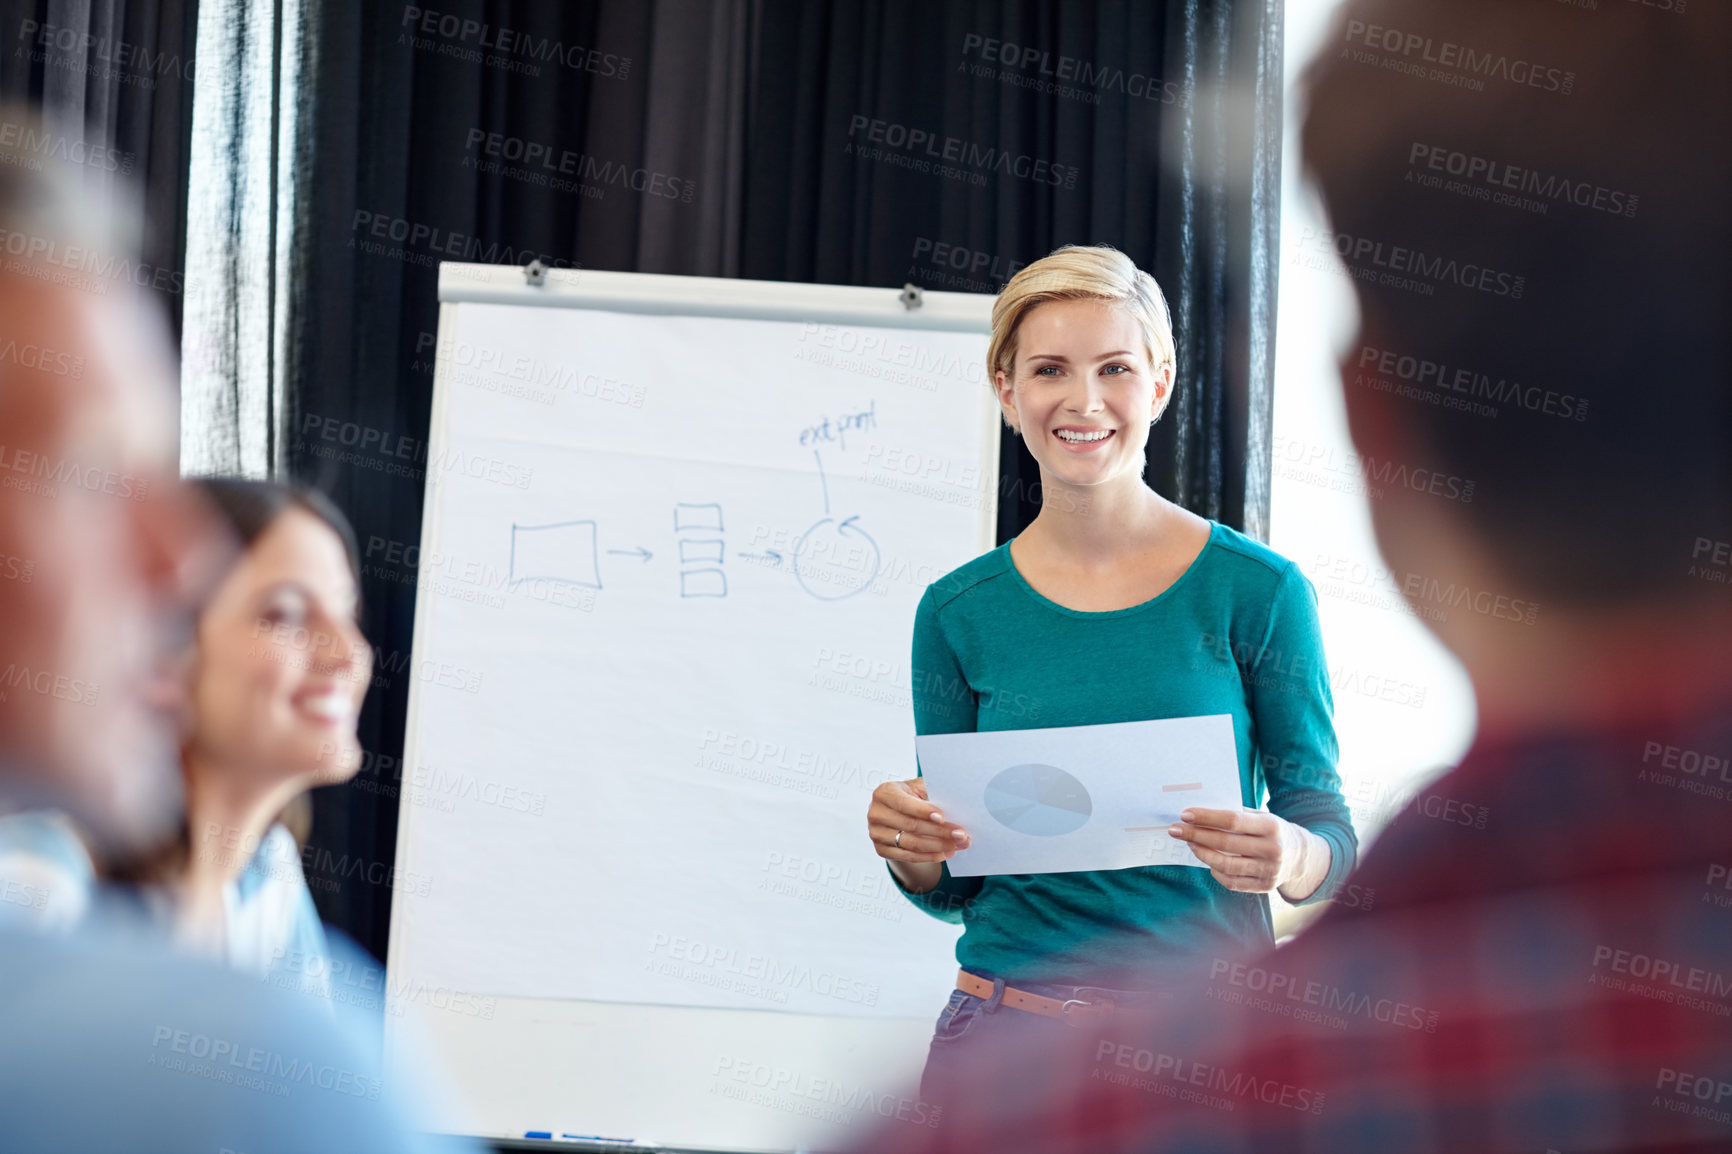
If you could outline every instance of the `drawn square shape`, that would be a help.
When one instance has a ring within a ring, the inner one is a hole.
[[[681,564],[700,563],[722,564],[724,558],[724,541],[720,539],[680,539],[679,544]]]
[[[719,569],[704,569],[680,573],[681,598],[708,597],[725,597],[727,593],[726,575]]]
[[[600,589],[596,524],[593,519],[536,526],[512,526],[510,577],[512,583],[530,579],[541,579]]]

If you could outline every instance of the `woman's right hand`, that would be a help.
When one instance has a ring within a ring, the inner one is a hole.
[[[947,821],[928,797],[923,778],[881,783],[874,791],[867,815],[869,836],[875,849],[910,892],[921,893],[935,889],[942,877],[942,863],[970,844],[968,833],[960,827]]]

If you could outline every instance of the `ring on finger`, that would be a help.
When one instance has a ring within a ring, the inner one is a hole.
[[[900,842],[904,831],[899,830],[897,833],[893,843],[894,847],[900,848]]]

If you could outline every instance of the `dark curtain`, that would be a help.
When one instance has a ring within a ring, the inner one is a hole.
[[[178,340],[182,311],[188,154],[191,135],[197,0],[0,0],[0,100],[36,108],[50,130],[40,154],[80,169],[97,196],[117,205],[142,196],[143,233],[136,263],[110,274],[146,289],[162,307]]]
[[[313,0],[298,209],[289,456],[296,474],[328,489],[355,520],[367,566],[364,607],[379,666],[361,727],[368,760],[353,784],[319,791],[307,873],[324,915],[383,957],[392,891],[397,806],[414,773],[401,765],[416,589],[437,559],[417,558],[437,321],[437,263],[449,259],[842,284],[994,292],[1013,270],[1066,242],[1114,244],[1155,275],[1170,299],[1178,341],[1178,394],[1149,444],[1150,484],[1195,511],[1265,536],[1281,79],[1279,0],[1010,0],[1000,3],[911,0],[610,0],[547,4],[448,0],[434,7]],[[1000,484],[1000,541],[1020,531],[1039,509],[1038,473],[1019,441],[1006,435]],[[961,177],[910,168],[906,132],[961,140]]]

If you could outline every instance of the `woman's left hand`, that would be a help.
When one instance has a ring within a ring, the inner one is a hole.
[[[1195,808],[1185,810],[1169,831],[1171,836],[1189,842],[1196,857],[1210,868],[1212,876],[1227,889],[1250,893],[1267,893],[1278,889],[1287,900],[1300,901],[1314,893],[1327,874],[1332,854],[1327,841],[1298,825],[1264,811],[1241,808],[1236,810]]]

